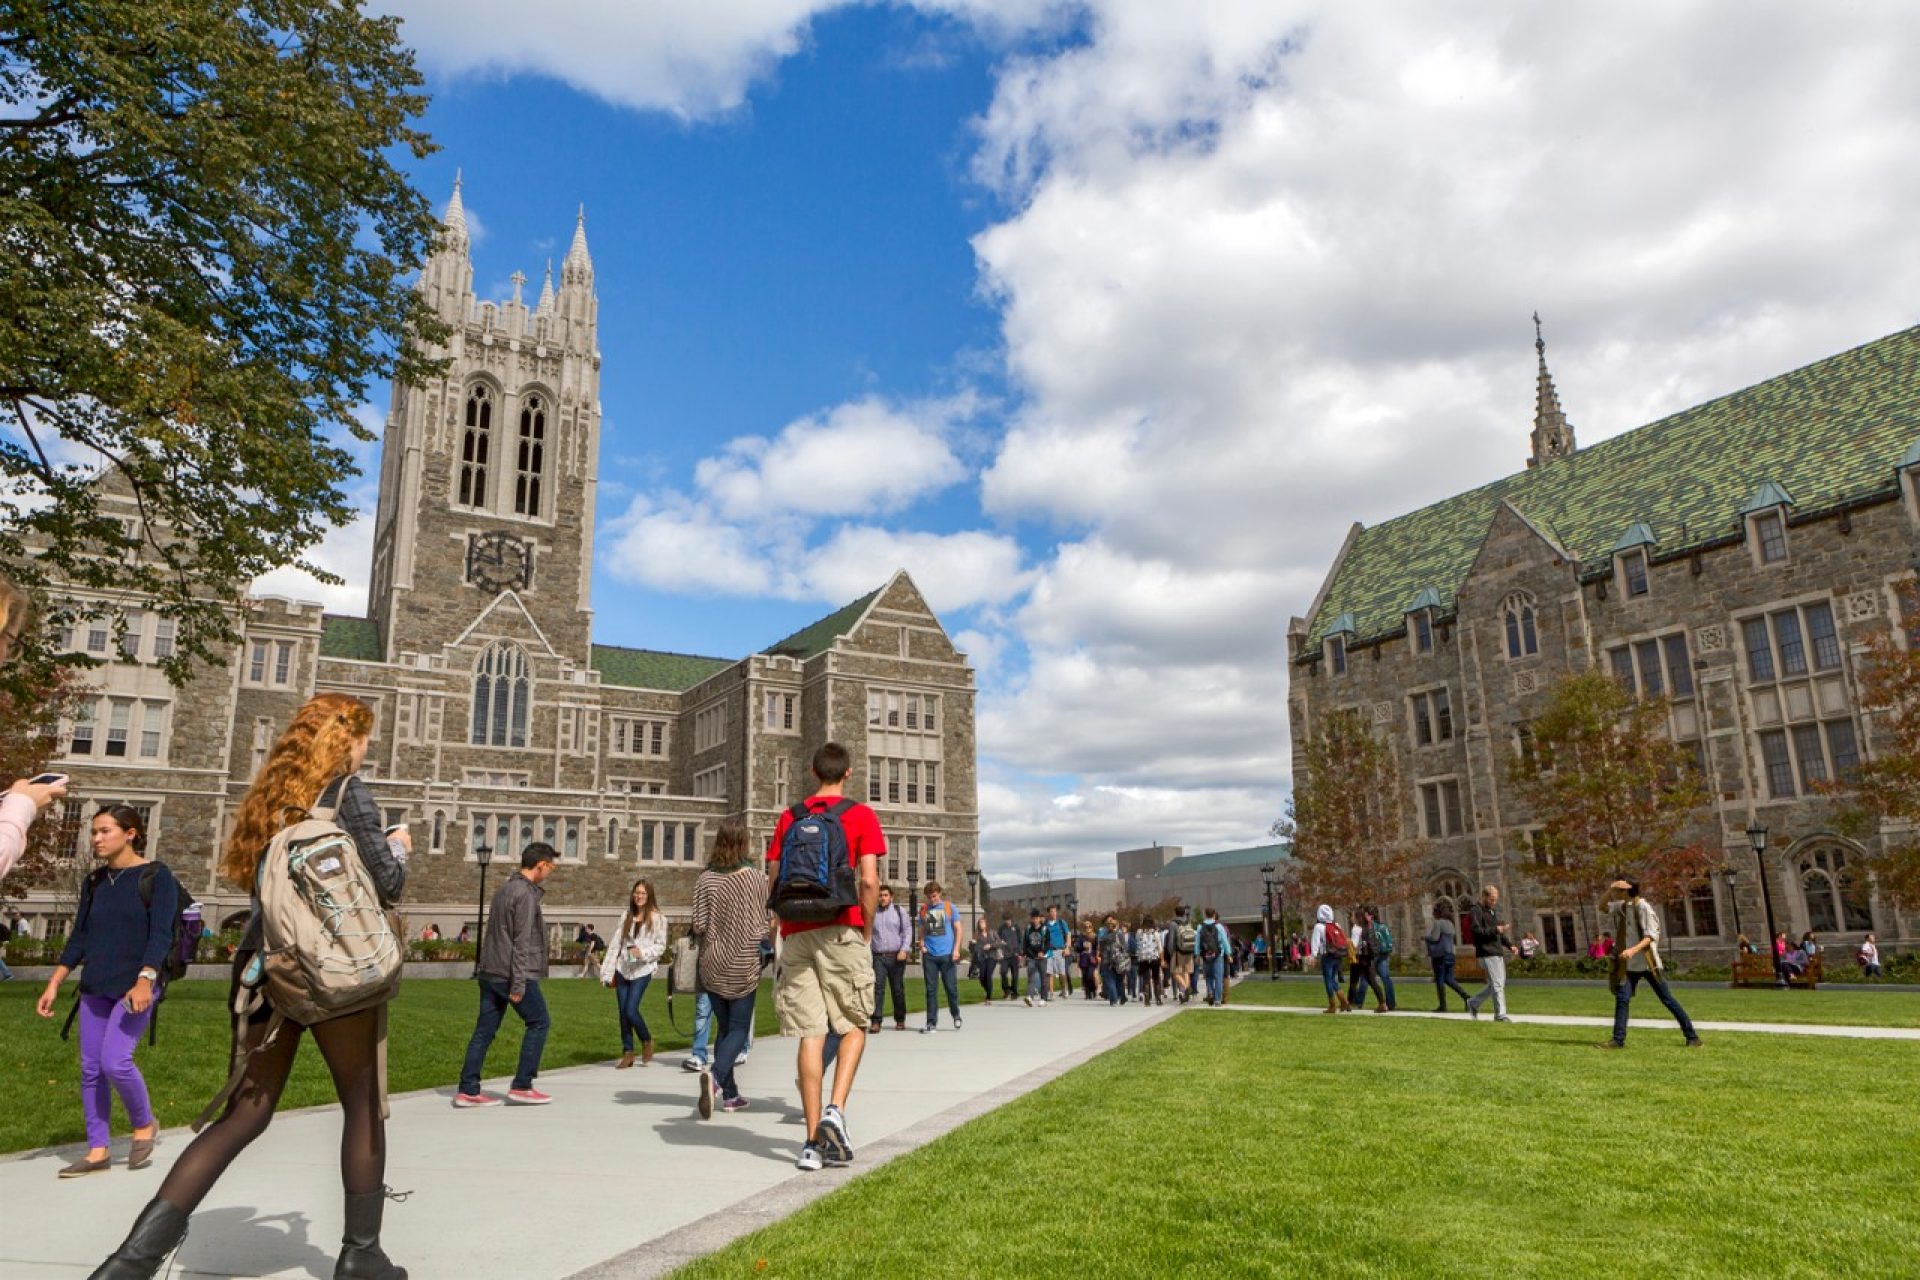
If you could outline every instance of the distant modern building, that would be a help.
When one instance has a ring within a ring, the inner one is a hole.
[[[1198,913],[1211,905],[1236,932],[1249,936],[1260,929],[1265,888],[1261,867],[1282,864],[1289,853],[1287,844],[1274,844],[1187,856],[1181,846],[1156,845],[1116,853],[1116,878],[1078,877],[995,886],[992,893],[993,912],[1023,914],[1033,907],[1059,906],[1064,913],[1077,905],[1078,918],[1101,917],[1112,911],[1145,909],[1174,898]],[[1282,912],[1293,913],[1294,905],[1281,903]]]
[[[939,878],[962,891],[977,848],[973,671],[905,571],[797,633],[746,656],[702,657],[609,644],[597,639],[593,605],[594,525],[601,426],[597,296],[582,218],[555,283],[550,272],[536,304],[477,300],[458,184],[440,241],[419,282],[424,301],[449,325],[444,371],[423,385],[395,384],[387,419],[366,617],[341,616],[280,598],[251,598],[238,609],[239,648],[176,690],[155,664],[174,652],[174,628],[134,597],[83,600],[101,616],[66,635],[66,645],[104,661],[86,676],[99,696],[65,732],[57,767],[75,777],[65,817],[76,848],[95,804],[126,800],[148,816],[155,854],[172,865],[218,925],[244,915],[248,895],[214,875],[215,855],[247,785],[294,710],[317,691],[347,692],[376,709],[376,735],[363,770],[390,821],[410,824],[415,842],[405,906],[411,929],[434,921],[450,934],[474,915],[481,874],[476,849],[492,850],[494,889],[528,843],[544,839],[561,854],[544,909],[555,934],[616,922],[634,879],[648,877],[670,913],[684,913],[720,821],[737,815],[763,847],[782,809],[811,794],[810,759],[818,744],[837,739],[853,753],[852,795],[875,806],[890,841],[884,875],[902,885]],[[102,504],[132,526],[141,516],[132,495],[108,490]],[[60,909],[52,895],[38,892],[19,905],[34,918]]]
[[[1835,802],[1816,790],[1874,755],[1877,712],[1861,703],[1860,664],[1867,640],[1897,620],[1920,555],[1920,328],[1905,330],[1580,450],[1538,341],[1537,402],[1526,469],[1370,528],[1354,524],[1307,615],[1290,623],[1290,725],[1295,749],[1333,714],[1357,713],[1392,746],[1404,781],[1403,827],[1431,844],[1421,915],[1437,901],[1463,908],[1485,883],[1503,886],[1517,930],[1535,930],[1552,954],[1584,950],[1596,918],[1548,908],[1527,871],[1537,822],[1508,780],[1508,761],[1531,748],[1531,726],[1561,676],[1597,667],[1639,694],[1671,701],[1671,732],[1704,776],[1710,797],[1686,835],[1725,850],[1727,873],[1662,909],[1673,948],[1728,953],[1738,931],[1763,939],[1769,902],[1779,929],[1822,934],[1841,958],[1870,929],[1886,944],[1920,942],[1920,918],[1896,912],[1858,865],[1880,834],[1855,839],[1837,830]],[[1747,829],[1767,828],[1765,856],[1757,861]]]

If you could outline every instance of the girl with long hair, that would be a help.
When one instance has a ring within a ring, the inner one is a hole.
[[[652,1063],[654,1042],[641,1012],[641,1002],[667,946],[668,930],[664,914],[658,909],[651,883],[644,878],[634,881],[620,927],[600,966],[601,983],[616,990],[623,1054],[616,1066],[620,1069],[631,1068],[635,1059],[635,1039],[637,1033],[643,1067]]]
[[[748,1040],[761,973],[763,944],[769,940],[767,876],[750,854],[745,821],[731,816],[721,822],[708,864],[697,879],[693,893],[691,932],[701,940],[698,964],[699,984],[710,996],[718,1034],[711,1071],[700,1071],[698,1110],[703,1119],[711,1117],[717,1085],[721,1109],[730,1112],[746,1108],[747,1100],[740,1094],[733,1069]]]
[[[85,882],[66,947],[35,1008],[41,1017],[52,1017],[60,985],[74,968],[81,968],[79,1010],[82,1099],[89,1145],[86,1155],[58,1171],[62,1179],[106,1170],[110,1163],[112,1098],[117,1092],[133,1126],[128,1168],[141,1169],[150,1163],[157,1128],[145,1083],[133,1055],[150,1020],[179,905],[179,883],[164,865],[147,861],[145,825],[138,811],[123,804],[102,807],[91,820],[91,847],[100,866]]]
[[[148,1280],[187,1233],[188,1218],[236,1156],[266,1130],[294,1062],[303,1030],[310,1031],[330,1072],[342,1110],[341,1170],[345,1197],[345,1231],[334,1280],[405,1280],[406,1272],[389,1260],[380,1247],[386,1148],[379,1065],[380,1009],[368,1009],[304,1027],[288,1021],[266,1042],[270,1009],[263,1006],[247,1021],[234,1052],[246,1055],[246,1070],[220,1117],[197,1136],[181,1155],[119,1249],[93,1273],[92,1280]],[[320,693],[298,709],[242,800],[219,867],[226,880],[253,891],[259,861],[273,837],[291,817],[325,805],[335,806],[335,822],[353,838],[384,908],[398,901],[412,839],[404,828],[388,838],[374,797],[358,776],[375,725],[369,706],[342,693]],[[235,960],[231,994],[237,994],[243,975],[263,944],[258,896]]]

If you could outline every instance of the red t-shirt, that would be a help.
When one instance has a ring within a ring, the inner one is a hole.
[[[848,842],[850,861],[857,873],[860,858],[885,856],[886,851],[885,838],[876,815],[868,806],[855,802],[842,814],[840,820]],[[781,921],[779,934],[783,937],[831,925],[848,925],[855,928],[865,928],[862,910],[857,904],[844,910],[836,920],[817,924]],[[777,865],[784,837],[793,821],[793,814],[791,808],[783,811],[774,831],[766,857],[769,880],[777,880]],[[804,802],[809,812],[819,813],[830,807],[839,798],[815,796]]]

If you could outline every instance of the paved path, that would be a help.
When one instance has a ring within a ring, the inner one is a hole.
[[[1780,1034],[1870,1039],[1920,1040],[1920,1029],[1875,1026],[1704,1021],[1694,1021],[1696,1031]],[[1514,1023],[1612,1029],[1612,1017],[1560,1015],[1511,1014]],[[1369,1020],[1391,1021],[1408,1018],[1461,1021],[1471,1020],[1467,1013],[1402,1010],[1389,1015],[1344,1015],[1349,1018],[1362,1016]],[[1659,1016],[1630,1017],[1629,1031],[1678,1033],[1675,1022],[1661,1009]],[[1232,1004],[1225,1007],[1229,1012],[1312,1014],[1325,1014],[1319,1006],[1280,1006]],[[1491,1022],[1490,1012],[1481,1020]]]
[[[1015,1004],[967,1008],[965,1031],[926,1036],[888,1031],[872,1040],[848,1114],[859,1157],[851,1170],[799,1175],[792,1165],[802,1136],[793,1077],[794,1041],[762,1038],[740,1076],[750,1109],[702,1123],[693,1112],[694,1076],[678,1069],[678,1056],[622,1072],[605,1065],[554,1072],[540,1081],[558,1099],[552,1107],[454,1111],[449,1088],[393,1098],[388,1181],[411,1199],[388,1207],[385,1244],[416,1280],[584,1278],[615,1280],[654,1275],[787,1213],[860,1173],[1048,1080],[1172,1012],[1073,1001],[1038,1010]],[[175,1259],[172,1276],[330,1277],[342,1223],[337,1176],[338,1112],[327,1106],[283,1114],[212,1192]],[[114,1170],[62,1183],[53,1174],[76,1153],[69,1147],[0,1160],[0,1276],[52,1280],[86,1276],[118,1241],[190,1135],[169,1129],[147,1171]]]

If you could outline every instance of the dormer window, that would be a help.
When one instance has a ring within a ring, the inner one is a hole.
[[[1537,655],[1539,651],[1535,605],[1531,596],[1517,592],[1504,602],[1503,610],[1507,655],[1510,660]]]
[[[1344,635],[1335,635],[1327,640],[1327,655],[1332,673],[1336,675],[1346,674],[1347,662],[1345,639]]]
[[[1787,512],[1792,503],[1790,496],[1776,482],[1764,480],[1740,510],[1746,522],[1748,538],[1757,565],[1762,566],[1785,563],[1789,556],[1787,537]]]
[[[1623,553],[1619,560],[1625,592],[1628,597],[1646,596],[1649,589],[1647,559],[1644,551],[1636,550],[1631,552]]]
[[[1411,632],[1414,643],[1415,652],[1419,654],[1431,654],[1434,648],[1432,616],[1430,612],[1423,610],[1411,616]]]
[[[1406,611],[1408,635],[1415,656],[1432,654],[1435,649],[1435,616],[1441,604],[1437,590],[1429,587],[1421,590],[1407,606]]]
[[[1788,556],[1784,519],[1778,511],[1758,515],[1753,518],[1752,524],[1760,561],[1763,565],[1784,562]]]

